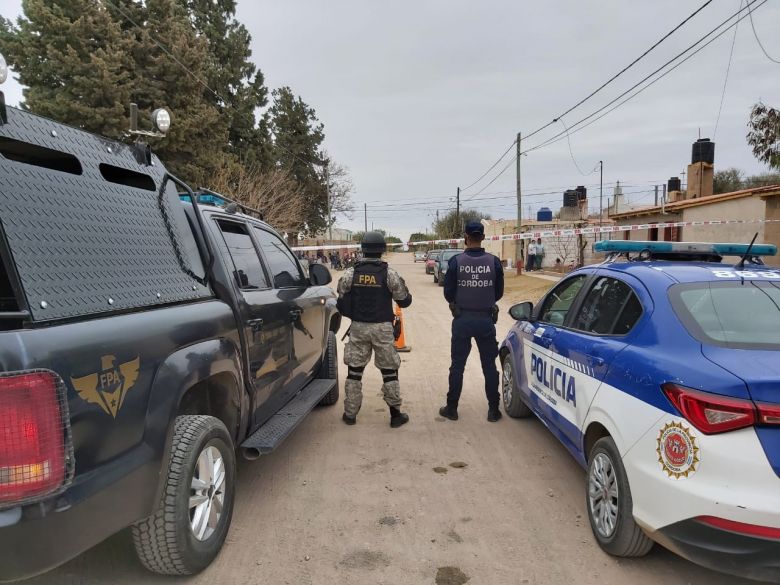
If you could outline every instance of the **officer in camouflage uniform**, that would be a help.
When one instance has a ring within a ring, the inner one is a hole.
[[[398,273],[380,259],[386,248],[384,237],[380,232],[369,232],[364,235],[361,245],[363,259],[352,268],[348,268],[338,283],[338,307],[341,313],[352,320],[348,342],[345,347],[344,362],[348,367],[348,376],[346,381],[343,420],[346,424],[354,425],[362,403],[362,376],[373,350],[375,364],[381,371],[383,378],[382,393],[390,411],[390,427],[397,428],[409,421],[408,415],[400,411],[401,402],[398,370],[401,361],[394,344],[395,340],[393,328],[394,313],[392,304],[394,300],[403,308],[409,307],[413,299],[404,281]]]

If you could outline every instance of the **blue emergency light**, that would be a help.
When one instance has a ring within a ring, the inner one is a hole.
[[[777,246],[770,244],[753,244],[751,248],[750,244],[730,243],[680,242],[644,241],[620,240],[602,240],[594,243],[594,251],[605,253],[640,253],[647,250],[652,254],[688,254],[695,255],[710,254],[722,256],[743,256],[749,252],[749,256],[773,256],[777,254]]]
[[[210,194],[196,194],[197,202],[203,204],[208,205],[212,205],[218,207],[224,207],[228,202],[223,198],[216,195]],[[188,194],[180,194],[179,196],[182,201],[187,203],[191,202],[191,196]]]

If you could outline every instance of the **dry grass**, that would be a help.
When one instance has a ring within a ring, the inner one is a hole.
[[[529,300],[535,303],[556,283],[550,280],[524,275],[515,275],[507,274],[505,280],[505,299],[511,303],[519,302]]]

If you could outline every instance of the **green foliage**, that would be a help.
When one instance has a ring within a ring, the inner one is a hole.
[[[452,239],[462,237],[465,224],[471,221],[479,221],[483,219],[491,219],[490,215],[471,209],[460,211],[459,217],[456,217],[456,212],[453,210],[434,223],[433,227],[438,239]]]
[[[288,87],[283,87],[273,91],[273,102],[269,112],[271,133],[274,137],[274,153],[280,167],[288,171],[303,189],[308,203],[304,229],[307,234],[317,233],[327,226],[327,195],[323,173],[321,168],[324,162],[320,149],[324,139],[323,126],[316,117],[316,112]]]
[[[744,172],[734,167],[718,171],[714,173],[713,188],[713,194],[727,193],[740,190],[742,187],[744,176]]]
[[[750,131],[747,136],[747,142],[752,148],[753,154],[758,160],[767,164],[770,168],[780,170],[780,110],[769,107],[760,102],[752,107],[748,124]]]
[[[409,240],[410,242],[425,241],[431,241],[437,239],[436,234],[430,233],[423,233],[417,232],[411,234]]]
[[[386,241],[388,244],[391,243],[395,243],[400,244],[404,242],[398,237],[394,236],[386,236]]]
[[[273,104],[263,116],[257,113],[269,103],[263,75],[251,61],[251,38],[245,26],[235,19],[236,0],[22,0],[23,16],[14,24],[0,17],[0,49],[25,85],[23,106],[33,112],[112,138],[129,140],[129,103],[138,103],[142,128],[149,129],[148,116],[154,108],[168,107],[172,115],[172,127],[165,139],[150,139],[151,145],[172,172],[196,187],[207,186],[218,171],[229,170],[228,176],[240,176],[247,170],[282,174],[297,183],[307,202],[297,230],[310,235],[326,228],[328,199],[324,173],[323,127],[312,108],[285,86],[273,92]],[[346,168],[332,161],[330,174],[332,214],[347,213],[352,186]]]

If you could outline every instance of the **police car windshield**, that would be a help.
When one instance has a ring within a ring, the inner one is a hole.
[[[750,280],[743,281],[709,282],[677,285],[670,290],[670,299],[678,316],[690,333],[702,343],[741,349],[780,349],[780,283]]]

